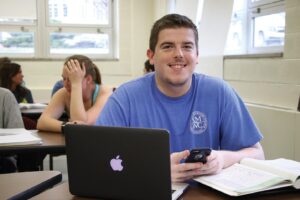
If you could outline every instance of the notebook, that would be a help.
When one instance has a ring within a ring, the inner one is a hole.
[[[96,126],[78,125],[66,125],[64,131],[66,142],[66,148],[68,175],[69,187],[71,194],[79,196],[112,199],[151,200],[155,199],[172,200],[170,169],[169,136],[168,131],[161,129],[152,129]]]

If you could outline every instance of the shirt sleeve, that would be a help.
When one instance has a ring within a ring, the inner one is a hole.
[[[20,109],[16,100],[12,93],[7,93],[4,98],[4,105],[6,105],[4,109],[4,127],[7,128],[24,128],[24,126],[21,114]]]
[[[262,139],[262,135],[259,130],[241,98],[238,95],[230,86],[226,84],[225,87],[225,92],[224,109],[222,113],[221,126],[221,141],[220,148],[223,149],[237,150],[248,147],[252,146],[258,142]]]
[[[126,103],[126,95],[124,95],[124,92],[119,89],[114,92],[105,105],[103,109],[98,117],[96,121],[96,125],[113,126],[125,126],[125,127],[129,126],[128,118],[129,108],[129,104]]]

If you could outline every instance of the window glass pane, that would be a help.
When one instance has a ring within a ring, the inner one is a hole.
[[[94,34],[80,33],[82,34],[74,33],[51,33],[50,36],[50,53],[53,54],[72,54],[76,53],[89,54],[108,54],[109,52],[109,35],[107,34]]]
[[[49,20],[50,24],[87,24],[91,25],[100,24],[109,24],[109,0],[48,0]]]
[[[260,47],[277,46],[284,45],[285,25],[285,14],[286,13],[283,12],[279,13],[268,15],[258,17],[254,18],[254,37],[253,42],[254,40],[253,46],[256,47]]]
[[[244,48],[244,43],[246,35],[245,34],[246,26],[245,28],[246,22],[246,1],[242,0],[235,0],[233,6],[233,13],[231,19],[231,21],[227,37],[226,49],[225,47],[226,52],[241,50]]]
[[[232,18],[228,34],[227,39],[226,49],[229,50],[237,50],[242,49],[242,41],[244,40],[243,29],[243,13],[241,12],[235,12],[233,18]]]
[[[0,32],[0,53],[34,53],[34,33],[32,32]]]

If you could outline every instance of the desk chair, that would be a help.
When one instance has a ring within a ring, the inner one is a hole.
[[[25,129],[30,130],[35,130],[37,125],[37,122],[34,120],[28,117],[24,116],[22,116],[23,121]]]

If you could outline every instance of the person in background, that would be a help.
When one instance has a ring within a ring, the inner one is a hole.
[[[54,85],[51,93],[51,97],[60,89],[64,87],[64,83],[63,80],[58,80]]]
[[[11,63],[11,60],[7,57],[1,57],[0,60],[0,70],[2,66],[4,63]]]
[[[21,115],[20,110],[15,98],[11,92],[8,89],[0,87],[0,128],[24,128],[24,126]],[[0,173],[9,173],[16,172],[17,170],[17,165],[16,156],[12,156],[10,155],[8,156],[0,156]]]
[[[0,97],[0,128],[17,128],[36,129],[36,121],[33,120],[27,117],[23,117],[21,114],[20,108],[17,101],[33,103],[33,101],[30,90],[20,85],[15,84],[23,82],[23,77],[20,65],[11,62],[9,58],[6,57],[1,59],[0,66],[0,85],[6,86],[5,88],[1,88]],[[10,163],[10,165],[5,167],[5,165],[0,171],[5,172],[15,172],[16,170],[20,172],[27,171],[35,171],[40,169],[41,164],[43,160],[46,155],[42,153],[33,153],[27,152],[25,153],[18,153],[17,155],[9,156],[1,158],[2,162],[9,161],[6,164]],[[12,89],[15,88],[13,95],[12,93]],[[21,100],[23,96],[25,100]],[[30,96],[27,99],[26,96]],[[18,85],[15,87],[13,86]]]
[[[22,119],[20,110],[15,98],[11,92],[8,89],[0,87],[0,128],[24,128],[24,125]]]
[[[15,155],[0,156],[0,173],[10,173],[18,171],[20,172],[27,171],[33,171],[40,170],[41,163],[45,156],[45,154],[41,153],[37,153],[26,152],[22,153]],[[24,125],[19,107],[19,106],[13,94],[8,89],[0,87],[0,128],[24,128]]]
[[[23,85],[23,80],[24,76],[20,65],[16,63],[6,62],[5,62],[1,64],[0,73],[0,86],[9,89],[14,95],[18,103],[33,103],[34,101],[30,90],[24,86]]]
[[[229,84],[221,79],[193,72],[198,62],[198,33],[197,28],[191,20],[183,15],[169,14],[156,21],[152,27],[147,55],[151,64],[155,65],[155,72],[146,75],[121,85],[111,96],[96,121],[96,125],[153,128],[160,128],[170,130],[171,176],[173,182],[183,182],[200,175],[218,173],[224,168],[228,167],[238,162],[245,157],[264,159],[264,153],[260,143],[262,136],[242,100]],[[185,159],[190,155],[190,149],[212,148],[206,163],[184,163]]]
[[[87,124],[94,124],[99,113],[101,112],[104,105],[109,97],[112,93],[112,88],[102,85],[100,72],[95,64],[91,60],[91,59],[83,55],[74,55],[67,58],[64,64],[62,74],[64,84],[64,88],[62,88],[55,93],[50,102],[42,114],[38,121],[37,128],[40,130],[59,132],[66,123],[67,122],[60,121],[59,119],[64,112],[68,114],[70,122],[75,122]]]
[[[30,90],[24,86],[23,87],[24,82],[23,80],[24,76],[20,65],[16,63],[12,63],[10,59],[6,57],[0,59],[0,86],[9,89],[14,95],[18,103],[34,103],[33,98]],[[36,120],[23,116],[22,118],[26,129],[36,129]]]
[[[152,65],[149,61],[149,59],[147,59],[144,64],[144,71],[143,69],[144,74],[151,73],[149,72],[154,72],[155,71],[154,66],[155,65]]]

